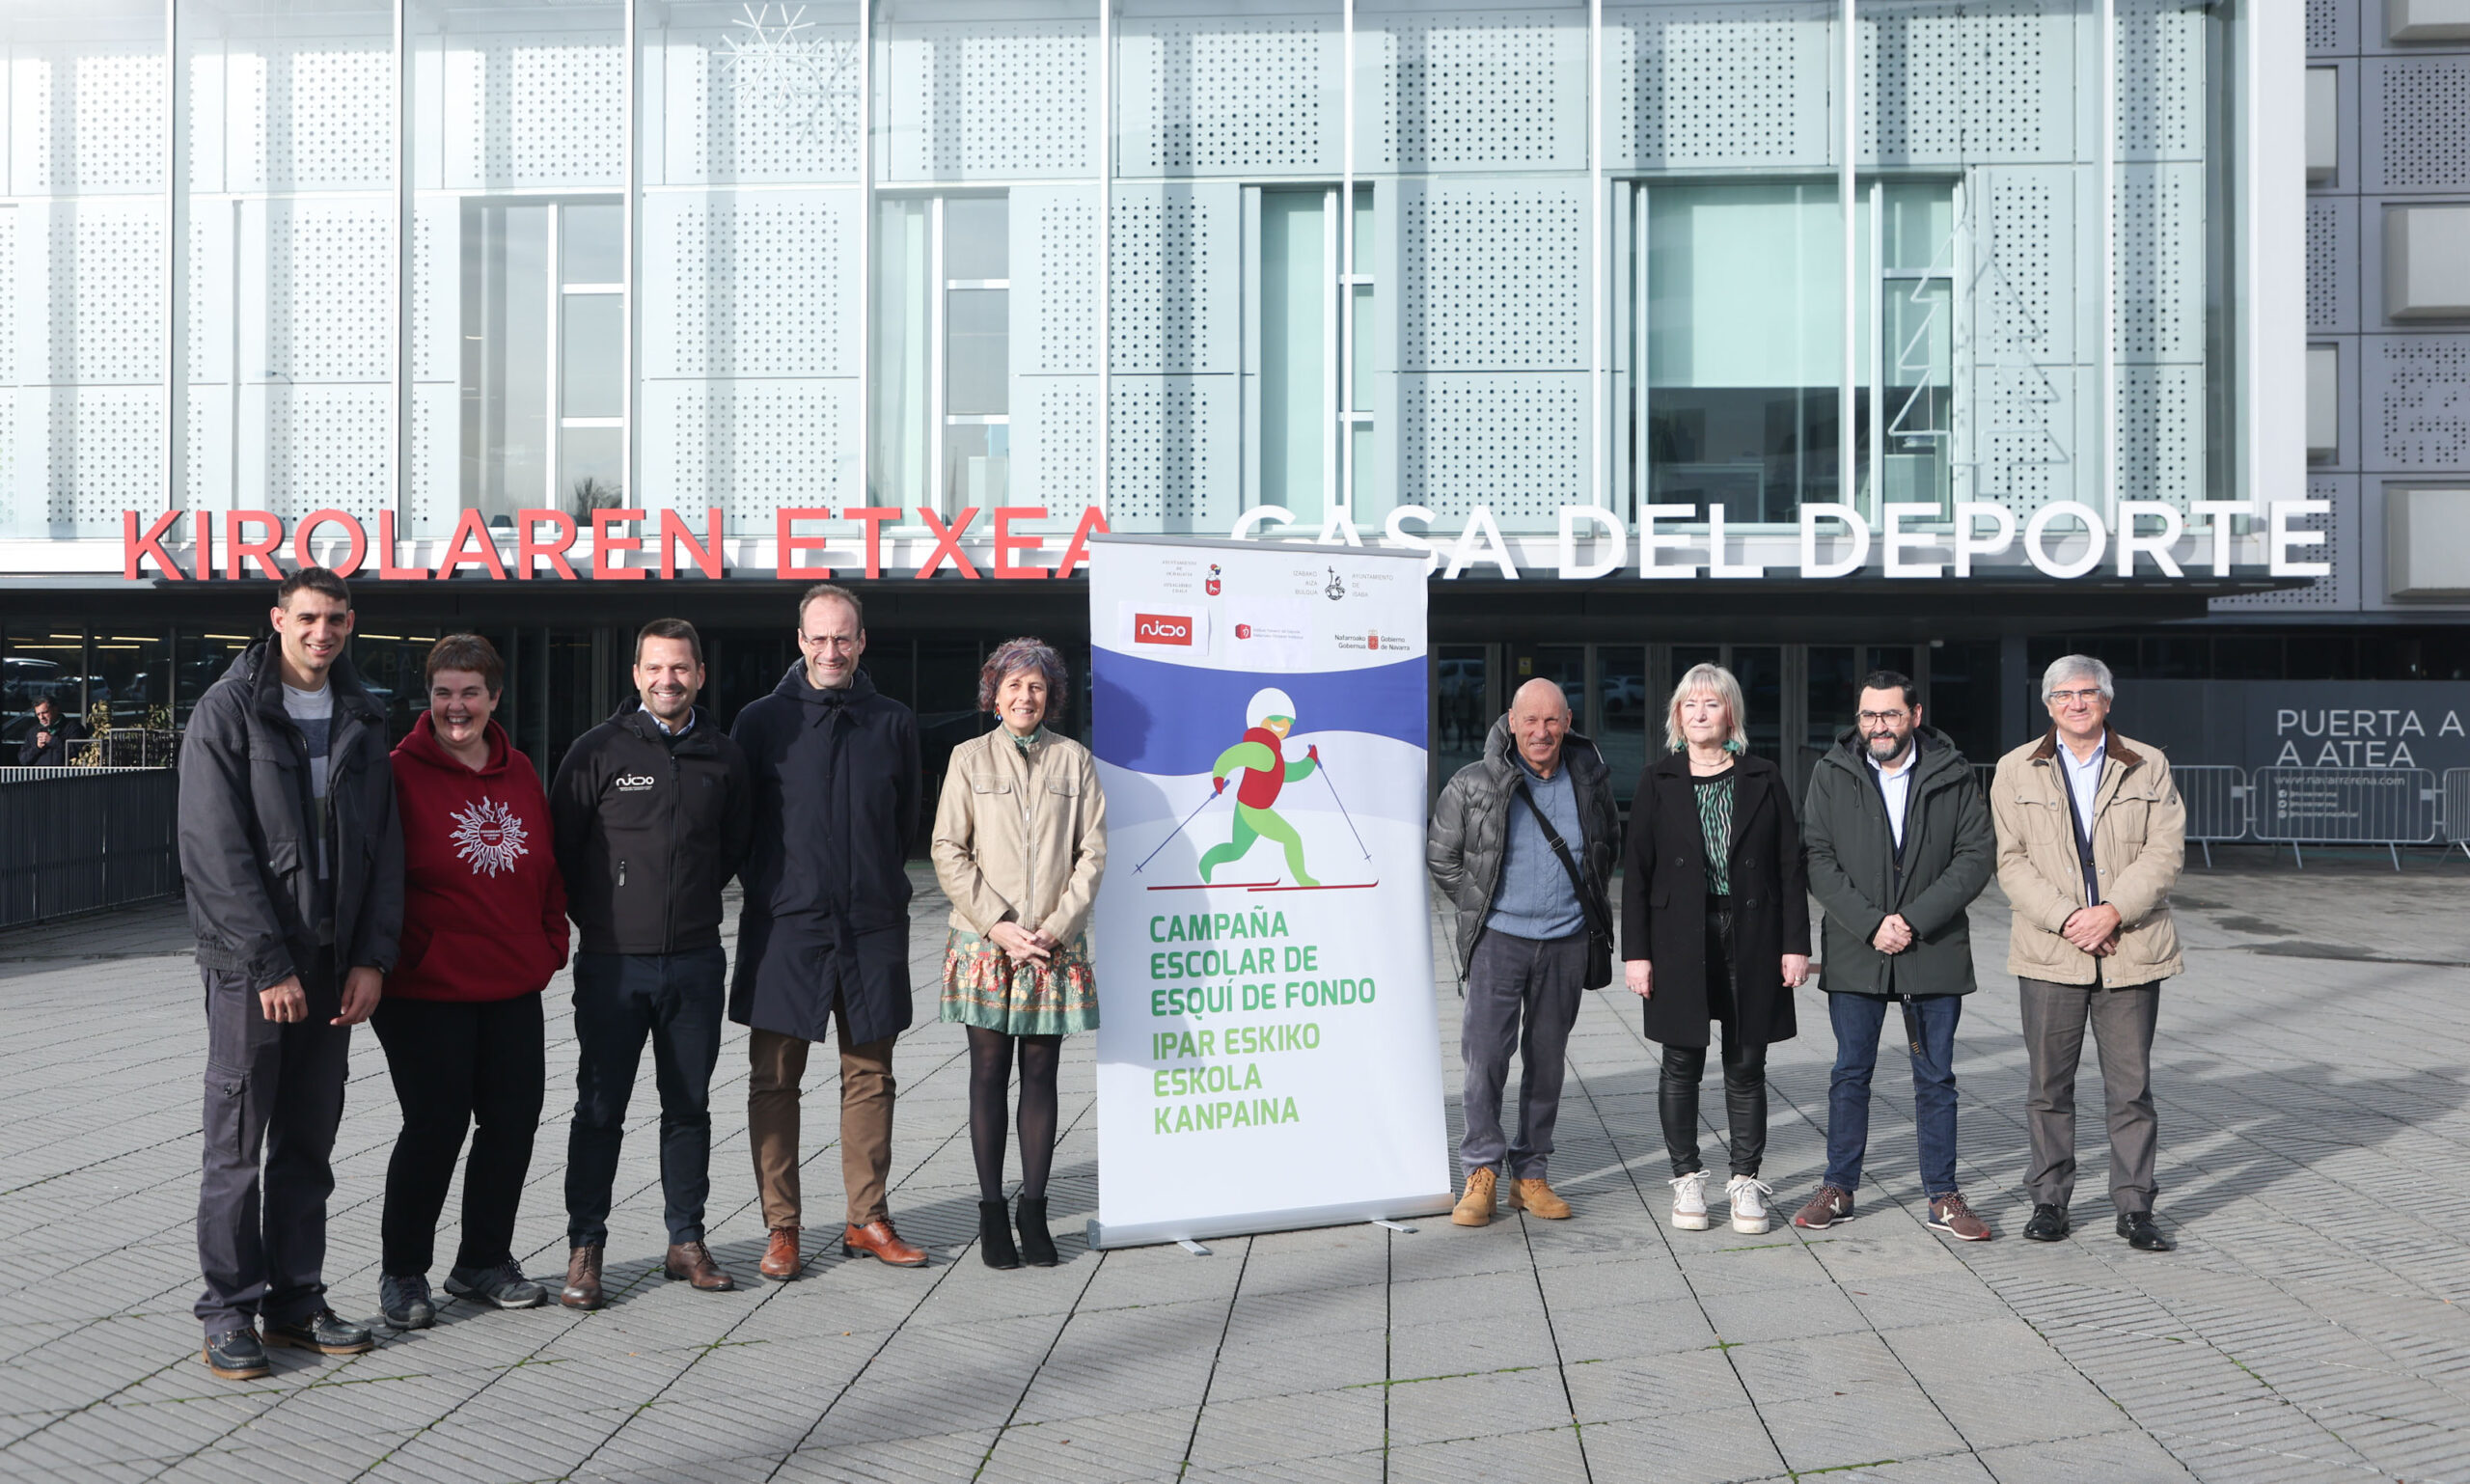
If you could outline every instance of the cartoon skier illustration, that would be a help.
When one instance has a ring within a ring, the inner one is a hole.
[[[1230,777],[1240,774],[1232,838],[1203,854],[1198,866],[1202,881],[1207,883],[1216,867],[1241,860],[1261,837],[1281,844],[1289,875],[1297,886],[1312,887],[1320,884],[1306,871],[1301,836],[1273,809],[1284,784],[1309,777],[1320,763],[1317,746],[1308,748],[1305,758],[1290,760],[1283,755],[1283,743],[1294,724],[1295,704],[1281,689],[1264,688],[1252,697],[1247,708],[1247,728],[1242,740],[1225,750],[1213,765],[1214,789],[1222,793]]]

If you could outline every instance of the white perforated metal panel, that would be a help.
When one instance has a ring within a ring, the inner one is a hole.
[[[1581,187],[1566,183],[1403,182],[1399,188],[1401,367],[1413,370],[1552,370],[1584,366],[1585,261]]]
[[[1824,167],[1828,158],[1826,68],[1829,30],[1825,12],[1807,5],[1725,5],[1606,7],[1605,21],[1612,115],[1606,133],[1607,159],[1616,166],[1680,168],[1766,164]]]
[[[230,42],[222,56],[224,117],[202,116],[199,127],[215,129],[227,153],[231,190],[379,189],[391,185],[394,176],[394,59],[390,35],[295,43]]]
[[[2344,9],[2341,0],[2307,0],[2305,21],[2305,37],[2307,49],[2311,56],[2340,54],[2349,49],[2345,43]]]
[[[158,510],[164,506],[161,488],[161,398],[155,388],[109,386],[23,387],[14,394],[19,488],[28,476],[40,474],[39,511],[19,506],[20,530],[30,516],[40,527],[27,533],[58,537],[119,538],[123,509]]]
[[[1096,382],[1094,376],[1028,376],[1015,379],[1011,503],[1044,506],[1052,511],[1077,514],[1081,507],[1096,502],[1099,465]]]
[[[812,6],[754,7],[721,28],[665,31],[647,43],[659,67],[663,153],[658,179],[668,183],[854,180],[860,91],[856,24],[824,24]]]
[[[857,386],[853,378],[651,383],[645,388],[644,482],[659,502],[689,511],[721,506],[730,530],[767,538],[774,533],[773,511],[782,506],[836,507],[858,503]]]
[[[409,290],[412,377],[419,382],[453,382],[460,378],[461,318],[459,277],[459,215],[457,203],[450,199],[424,198],[415,200],[411,223],[412,240]]]
[[[1011,365],[1015,375],[1091,372],[1098,369],[1099,316],[1097,293],[1099,203],[1095,189],[1084,187],[1025,187],[1011,193],[1008,214],[1010,279]]]
[[[10,128],[14,192],[31,195],[160,191],[163,183],[163,123],[167,105],[162,49],[139,50],[86,41],[72,46],[15,45],[10,48]]]
[[[573,34],[531,36],[451,36],[444,68],[444,115],[449,186],[504,189],[621,186],[623,179],[625,61],[621,37],[614,31],[604,36]]]
[[[644,207],[645,374],[655,377],[856,375],[859,368],[856,192],[759,192],[651,197]]]
[[[277,201],[251,207],[262,213],[262,261],[246,262],[249,234],[244,234],[244,275],[264,274],[249,288],[261,289],[262,361],[244,367],[244,379],[291,382],[383,381],[393,378],[395,220],[390,203]]]
[[[1339,170],[1343,47],[1335,15],[1125,20],[1119,38],[1118,167],[1125,175],[1197,174],[1332,174]]]
[[[1372,165],[1413,171],[1519,168],[1583,169],[1585,156],[1586,11],[1577,7],[1499,13],[1463,12],[1358,17],[1358,64],[1370,86],[1359,91],[1361,138],[1371,142]]]
[[[1463,516],[1475,505],[1486,505],[1506,528],[1546,522],[1583,486],[1585,436],[1585,382],[1582,373],[1496,373],[1493,374],[1403,374],[1399,379],[1399,454],[1401,487],[1446,521]]]
[[[1194,184],[1118,188],[1113,199],[1110,307],[1111,361],[1117,371],[1231,371],[1236,368],[1241,196],[1234,185]]]
[[[2072,301],[2074,192],[2073,172],[2062,169],[2007,168],[1981,172],[1979,188],[1968,193],[1978,275],[1973,286],[1978,354],[1986,361],[2044,363],[2068,359],[2074,340],[2069,309]]]
[[[1222,532],[1236,518],[1239,496],[1236,473],[1240,456],[1236,377],[1229,375],[1115,375],[1110,395],[1109,514],[1125,529]]]
[[[2354,478],[2319,476],[2309,479],[2307,498],[2332,504],[2330,512],[2294,518],[2288,523],[2292,530],[2324,532],[2327,540],[2320,546],[2295,549],[2293,554],[2301,560],[2330,562],[2332,573],[2296,588],[2211,600],[2209,606],[2212,612],[2253,612],[2346,610],[2357,606],[2359,553],[2353,549],[2353,536],[2360,530],[2358,481]]]
[[[228,385],[192,385],[186,389],[183,433],[180,504],[186,508],[214,510],[232,508],[233,389]]]
[[[2118,173],[2113,219],[2115,274],[2114,344],[2116,354],[2126,360],[2201,361],[2204,345],[2204,187],[2202,164],[2122,164]]]
[[[2384,189],[2470,189],[2470,57],[2392,60],[2369,71],[2371,91],[2379,103],[2374,123],[2372,179]]]
[[[244,421],[253,407],[262,408],[263,444],[260,450],[244,450],[240,495],[245,502],[262,490],[266,508],[290,521],[320,508],[368,510],[392,500],[392,390],[384,386],[332,385],[275,385],[245,388],[242,402]],[[252,454],[262,461],[256,472],[249,466]],[[261,483],[251,481],[251,473],[261,471]]]
[[[60,201],[43,213],[44,236],[37,247],[43,255],[40,263],[18,263],[19,277],[8,291],[12,298],[35,297],[40,308],[43,349],[38,365],[24,369],[43,383],[161,383],[163,338],[161,207],[156,202]]]
[[[953,179],[1052,177],[1091,173],[1095,162],[1096,26],[1091,22],[894,24],[891,36],[892,62],[883,103],[890,120],[888,179]]]
[[[2204,371],[2201,366],[2130,366],[2118,370],[2117,484],[2122,498],[2165,501],[2182,506],[2204,493],[2205,453],[2203,409]]]
[[[2072,50],[2067,18],[2032,2],[1955,6],[1930,5],[1861,7],[1858,12],[1862,81],[1861,158],[1892,164],[2058,160],[2072,157],[2072,95],[2069,83]],[[1825,80],[1810,80],[1803,88],[1829,93]]]
[[[2470,466],[2470,336],[2418,335],[2368,339],[2366,401],[2375,425],[2381,468],[2456,470]]]
[[[450,534],[460,512],[459,389],[452,383],[416,385],[411,392],[406,453],[408,462],[401,534],[406,536],[442,536]]]
[[[2310,199],[2307,217],[2307,319],[2310,332],[2325,332],[2345,327],[2342,289],[2344,258],[2341,231],[2343,216],[2337,202],[2329,198]]]
[[[230,202],[192,203],[188,223],[187,247],[182,267],[187,289],[186,318],[180,329],[186,374],[192,383],[228,383],[233,380],[234,314],[233,261],[235,208]]]
[[[2203,9],[2184,6],[2181,0],[2117,0],[2117,141],[2122,158],[2190,160],[2202,157],[2205,141],[2203,115],[2207,88]]]
[[[2090,492],[2078,489],[2077,445],[2078,373],[2072,367],[2012,365],[1981,368],[1978,376],[1979,398],[1975,445],[1980,460],[1976,482],[1979,499],[2004,505],[2021,514],[2049,500],[2082,498]]]

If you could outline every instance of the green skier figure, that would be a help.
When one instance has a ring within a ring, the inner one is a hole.
[[[1213,767],[1213,783],[1221,794],[1230,776],[1241,772],[1231,840],[1208,850],[1199,862],[1199,872],[1205,884],[1216,867],[1241,860],[1261,837],[1279,842],[1294,885],[1311,887],[1319,884],[1304,868],[1303,843],[1295,829],[1272,809],[1284,783],[1309,777],[1319,763],[1317,746],[1309,747],[1304,759],[1286,760],[1282,743],[1294,725],[1294,703],[1282,690],[1268,687],[1256,693],[1247,707],[1247,728],[1242,740],[1221,753]]]

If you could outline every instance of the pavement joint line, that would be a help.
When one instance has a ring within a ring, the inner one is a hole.
[[[1594,1476],[1591,1459],[1586,1448],[1583,1428],[1578,1419],[1575,1395],[1571,1389],[1565,1359],[1559,1340],[1551,1299],[1543,1280],[1543,1268],[1535,1261],[1534,1225],[1527,1213],[1523,1210],[1517,1213],[1522,1240],[1527,1250],[1530,1279],[1534,1284],[1543,1315],[1546,1334],[1552,1348],[1556,1377],[1562,1391],[1578,1449],[1581,1470],[1591,1484]]]
[[[1234,1282],[1229,1288],[1225,1301],[1225,1312],[1217,1343],[1212,1352],[1210,1368],[1201,1388],[1200,1397],[1177,1470],[1176,1478],[1180,1479],[1191,1470],[1193,1453],[1215,1382],[1218,1368],[1224,1355],[1226,1340],[1249,1270],[1249,1261],[1258,1244],[1257,1237],[1246,1236],[1235,1239],[1242,1242],[1243,1250]]]

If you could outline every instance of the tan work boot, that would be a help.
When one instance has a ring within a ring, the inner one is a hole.
[[[1573,1208],[1551,1189],[1543,1177],[1515,1179],[1505,1201],[1512,1211],[1523,1210],[1539,1218],[1556,1221],[1570,1219]]]
[[[1465,1193],[1452,1211],[1451,1221],[1456,1225],[1477,1227],[1489,1224],[1493,1218],[1497,1178],[1496,1170],[1488,1167],[1474,1170],[1467,1176]]]

